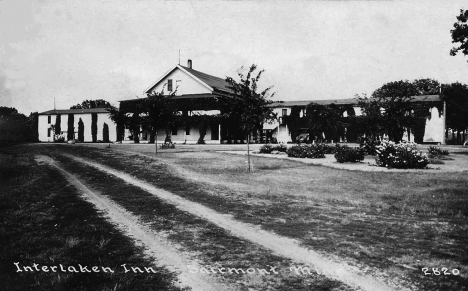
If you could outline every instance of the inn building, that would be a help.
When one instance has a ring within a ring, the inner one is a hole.
[[[233,93],[225,79],[208,74],[194,69],[192,61],[188,60],[186,67],[178,64],[173,67],[148,87],[143,93],[148,94],[161,92],[165,95],[173,95],[182,108],[181,113],[187,116],[197,115],[213,117],[205,127],[204,142],[209,144],[234,143],[243,143],[245,138],[236,124],[229,124],[216,117],[223,112],[222,104],[218,102],[220,98],[231,98]],[[332,100],[278,101],[271,104],[278,117],[272,124],[265,123],[262,130],[254,137],[253,142],[270,142],[275,141],[285,143],[295,142],[296,135],[292,134],[287,122],[288,116],[296,115],[301,118],[305,116],[307,106],[312,102],[321,105],[329,105],[333,104],[343,109],[343,116],[350,114],[359,116],[361,112],[356,99],[338,99]],[[105,123],[109,126],[109,137],[111,141],[117,141],[116,125],[110,118],[107,109],[70,109],[66,110],[50,110],[39,114],[39,140],[45,142],[53,142],[53,126],[57,118],[61,118],[61,134],[67,135],[68,114],[74,114],[74,134],[77,139],[78,123],[80,118],[84,124],[84,142],[92,142],[91,129],[92,115],[97,115],[98,140],[102,140],[102,130]],[[417,138],[410,130],[405,133],[404,139],[412,141],[419,138],[419,142],[434,143],[444,143],[445,118],[443,102],[439,95],[424,95],[422,96],[413,96],[412,102],[422,104],[430,104],[430,117],[426,119],[426,123],[423,132]],[[189,144],[198,143],[200,136],[200,129],[198,124],[185,124],[172,127],[171,138],[172,142]],[[124,112],[131,116],[142,99],[120,100],[120,111]],[[150,138],[150,131],[141,127],[139,135],[140,142],[147,142]],[[133,137],[130,129],[125,129],[123,142],[131,142]],[[164,141],[166,133],[161,127],[157,132],[157,141]],[[351,141],[344,136],[335,141]],[[305,124],[301,132],[308,132]]]

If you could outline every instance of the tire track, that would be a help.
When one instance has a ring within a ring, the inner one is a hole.
[[[65,156],[76,161],[87,165],[117,177],[128,183],[138,187],[176,206],[178,209],[207,220],[229,231],[234,235],[260,245],[272,251],[276,254],[290,259],[313,268],[317,273],[322,274],[330,278],[338,280],[355,288],[363,290],[373,291],[408,290],[399,286],[390,286],[379,280],[362,272],[357,268],[341,262],[333,261],[314,251],[301,246],[296,240],[281,236],[272,233],[261,229],[260,227],[237,221],[229,215],[222,214],[200,204],[188,200],[164,190],[159,189],[148,183],[132,176],[115,170],[107,166],[68,154],[62,154]]]
[[[122,231],[127,235],[136,239],[138,243],[144,246],[146,252],[157,260],[158,265],[178,274],[179,284],[182,287],[189,287],[196,291],[216,291],[221,290],[230,291],[235,289],[219,282],[214,278],[202,273],[195,274],[188,271],[188,265],[198,266],[199,264],[187,258],[171,244],[158,236],[148,228],[138,223],[138,218],[127,211],[109,199],[92,190],[85,185],[73,175],[61,167],[60,164],[50,157],[42,155],[36,155],[36,161],[46,163],[56,168],[66,177],[68,181],[82,193],[86,200],[90,202],[100,210],[104,212],[109,220],[117,225],[118,229]]]

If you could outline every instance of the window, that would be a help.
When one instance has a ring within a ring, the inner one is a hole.
[[[178,130],[177,126],[173,126],[175,127],[172,127],[172,135],[177,135]]]
[[[50,137],[51,135],[51,128],[48,128],[47,135],[47,137]],[[49,115],[49,117],[50,117],[50,116]]]
[[[51,122],[51,116],[49,114],[48,119],[48,124],[52,123]]]
[[[186,135],[190,135],[190,126],[187,126],[186,129]]]
[[[173,90],[173,84],[172,79],[168,79],[168,86],[167,90],[172,92]]]
[[[282,109],[282,116],[286,116],[287,114],[287,109]]]

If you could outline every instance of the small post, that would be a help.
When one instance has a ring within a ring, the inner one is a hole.
[[[157,143],[157,138],[158,132],[156,128],[155,133],[156,131],[155,136],[155,154],[157,155],[158,154]]]
[[[247,146],[248,162],[248,172],[251,172],[250,154],[249,148],[250,138],[250,133],[248,133],[247,140]]]

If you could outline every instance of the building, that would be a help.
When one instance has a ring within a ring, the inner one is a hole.
[[[73,139],[78,140],[78,131],[80,119],[83,124],[83,135],[84,139],[83,142],[93,142],[92,133],[92,123],[93,115],[97,117],[97,132],[96,137],[97,141],[101,141],[105,139],[103,135],[104,131],[104,125],[107,124],[109,131],[109,141],[116,141],[116,124],[110,119],[108,110],[104,108],[94,108],[92,109],[81,109],[51,110],[39,113],[38,122],[39,141],[44,142],[54,142],[55,139],[63,137],[67,142],[68,126],[69,117],[73,119]],[[55,136],[55,128],[57,125],[58,118],[60,118],[60,134]]]
[[[213,116],[212,120],[206,125],[205,131],[204,142],[217,144],[225,142],[239,142],[244,137],[239,137],[237,131],[231,126],[219,121],[214,117],[222,113],[223,107],[218,103],[219,98],[228,98],[233,92],[228,88],[228,84],[224,79],[198,71],[192,68],[192,61],[188,60],[187,66],[177,65],[172,68],[144,91],[145,94],[157,93],[161,92],[165,95],[175,94],[174,99],[176,99],[180,105],[182,115],[191,116],[195,115],[202,116]],[[189,144],[197,143],[200,138],[200,130],[199,125],[195,124],[182,125],[176,126],[172,129],[171,141],[177,143],[185,143]],[[143,99],[120,100],[120,110],[129,114],[133,114],[135,106]],[[166,135],[164,129],[157,129],[157,141],[164,141]],[[142,127],[140,139],[146,141],[150,139],[150,133]],[[125,139],[129,140],[132,136],[131,132],[127,129],[125,135]],[[186,106],[190,103],[190,107]]]
[[[225,79],[208,74],[194,69],[192,61],[188,59],[187,66],[177,65],[172,68],[148,87],[143,93],[148,94],[160,92],[164,95],[173,95],[182,116],[206,116],[209,121],[203,125],[196,122],[175,125],[171,130],[171,141],[177,143],[245,143],[245,137],[237,125],[228,123],[217,117],[225,111],[222,102],[218,102],[223,98],[231,98],[233,93]],[[263,130],[255,135],[252,142],[272,142],[276,141],[286,143],[295,142],[297,134],[308,132],[305,123],[306,108],[311,103],[322,105],[334,105],[341,109],[344,117],[349,114],[359,116],[361,112],[356,99],[340,99],[334,100],[279,101],[271,104],[278,117],[276,121],[271,124],[263,124]],[[445,118],[443,102],[438,95],[425,95],[421,96],[413,96],[413,103],[430,105],[430,116],[417,132],[406,131],[404,139],[412,141],[432,143],[444,143]],[[131,117],[136,115],[140,117],[139,106],[145,98],[120,101],[120,111]],[[138,130],[138,141],[147,142],[155,138],[154,132],[142,126]],[[336,137],[335,142],[344,141],[354,141],[350,138],[353,128],[346,128],[347,135]],[[297,128],[293,130],[288,124],[292,117],[296,117],[302,121],[298,132]],[[166,130],[159,127],[156,131],[156,137],[159,142],[164,141],[166,137]],[[135,138],[132,131],[127,128],[124,134],[124,140],[130,141]],[[45,140],[46,128],[41,128],[40,133],[41,140]],[[90,140],[89,128],[88,129],[85,142]],[[112,129],[112,136],[111,140],[115,140],[115,133]],[[47,136],[47,140],[51,140],[51,136]],[[63,131],[67,129],[62,126]],[[103,116],[100,120],[105,120]],[[43,127],[44,122],[40,122]],[[106,114],[102,112],[98,114]]]

